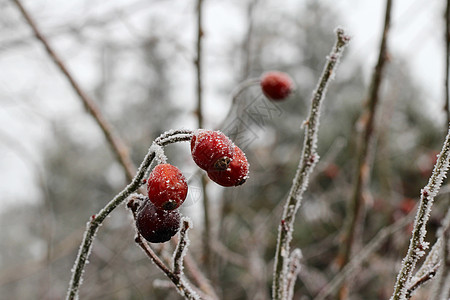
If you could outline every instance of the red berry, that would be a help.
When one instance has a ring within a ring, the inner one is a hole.
[[[234,156],[232,160],[227,169],[223,170],[212,170],[208,171],[209,178],[218,184],[226,187],[237,186],[241,185],[247,180],[249,171],[249,164],[243,151],[239,147],[235,146],[234,151]]]
[[[140,234],[148,241],[152,243],[162,243],[168,241],[179,231],[180,225],[180,215],[178,210],[167,211],[165,210],[159,209],[149,201],[145,201],[143,205],[139,209],[136,216],[136,227]]]
[[[188,192],[188,186],[184,176],[178,168],[169,164],[158,164],[152,171],[147,182],[147,186],[148,196],[150,200],[158,209],[171,210],[178,208],[185,200]]]
[[[266,97],[272,100],[278,101],[286,99],[290,95],[294,89],[294,85],[293,81],[289,75],[285,73],[277,71],[270,71],[262,75],[260,84],[263,92]]]
[[[194,162],[201,168],[206,171],[213,170],[225,170],[229,165],[233,157],[234,151],[234,145],[229,138],[219,131],[215,131],[200,129],[195,132],[191,140],[191,152]]]

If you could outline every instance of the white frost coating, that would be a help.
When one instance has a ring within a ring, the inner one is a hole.
[[[187,253],[188,246],[190,245],[190,241],[188,236],[188,232],[191,227],[192,229],[192,222],[189,217],[184,216],[181,221],[182,226],[178,243],[173,255],[173,273],[182,276],[183,274],[184,265],[183,264],[184,258]]]
[[[156,159],[158,164],[163,164],[167,162],[167,158],[162,147],[154,142],[150,147],[149,151],[151,151],[155,153],[155,159]]]

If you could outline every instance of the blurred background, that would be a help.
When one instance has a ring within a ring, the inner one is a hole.
[[[277,230],[285,200],[298,164],[303,137],[302,123],[307,116],[311,95],[335,39],[334,29],[341,24],[352,37],[324,103],[320,127],[318,151],[321,159],[315,170],[298,215],[292,245],[303,251],[302,268],[295,289],[294,299],[312,299],[338,271],[338,253],[355,175],[358,120],[366,103],[371,75],[377,58],[384,17],[384,1],[285,1],[269,0],[222,1],[204,0],[203,55],[204,128],[223,130],[244,150],[251,165],[250,180],[239,188],[222,188],[209,181],[206,191],[211,203],[211,267],[201,269],[207,274],[221,299],[269,299]],[[67,290],[73,264],[87,221],[127,184],[125,175],[100,130],[34,35],[12,1],[0,1],[0,299],[61,299]],[[67,65],[70,71],[129,147],[133,163],[139,165],[153,140],[167,129],[197,128],[195,60],[196,54],[196,1],[171,0],[121,1],[57,1],[36,0],[23,2],[40,29]],[[417,202],[420,189],[426,184],[447,131],[444,103],[445,47],[444,1],[394,1],[388,60],[384,74],[376,123],[377,137],[361,244],[365,244],[380,230],[409,213]],[[177,293],[160,282],[166,279],[135,244],[132,218],[123,206],[114,211],[98,232],[80,294],[80,299],[177,299]],[[401,260],[405,255],[411,231],[409,227],[392,235],[356,273],[351,286],[350,299],[387,299],[391,294]],[[202,241],[203,217],[201,181],[186,142],[167,147],[169,162],[179,167],[189,180],[190,196],[182,210],[194,223],[189,251],[201,266],[204,258]],[[296,92],[285,102],[273,103],[263,97],[257,85],[249,88],[239,96],[238,106],[231,108],[231,95],[240,82],[274,69],[290,73],[296,84]],[[448,206],[446,189],[436,201],[429,225],[429,241],[435,241],[435,233]],[[170,256],[173,248],[169,243],[157,248],[163,256]],[[427,287],[416,293],[416,299],[427,299]]]

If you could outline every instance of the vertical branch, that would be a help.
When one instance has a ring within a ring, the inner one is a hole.
[[[202,113],[203,106],[202,83],[202,59],[203,49],[202,45],[203,35],[203,25],[202,21],[203,17],[203,0],[197,0],[197,5],[196,9],[197,15],[197,31],[196,48],[197,56],[195,61],[197,84],[197,107],[196,111],[199,129],[204,127],[203,111]],[[211,241],[210,216],[210,206],[209,199],[207,195],[207,180],[206,175],[202,174],[201,177],[201,184],[203,199],[204,229],[203,227],[203,254],[204,262],[208,275],[211,275],[210,269],[211,263],[211,247],[210,249]]]
[[[316,153],[318,133],[320,108],[324,98],[330,81],[334,76],[335,70],[344,49],[350,39],[341,28],[336,29],[337,40],[330,54],[327,58],[327,62],[325,66],[316,88],[313,94],[310,112],[308,118],[304,123],[305,131],[305,137],[301,156],[296,174],[284,208],[282,219],[278,228],[278,236],[275,257],[272,291],[272,298],[278,300],[286,298],[286,280],[287,270],[290,251],[290,243],[292,239],[292,233],[294,226],[296,212],[300,206],[303,194],[307,187],[309,177],[318,159],[318,154]]]
[[[13,0],[16,5],[31,28],[35,36],[42,44],[50,57],[64,75],[77,95],[87,110],[92,116],[102,131],[113,152],[124,169],[127,178],[130,182],[132,180],[136,171],[134,166],[130,158],[128,150],[125,144],[114,131],[112,126],[108,123],[95,103],[84,91],[66,67],[62,60],[51,46],[43,34],[39,30],[36,24],[23,5],[20,0]]]
[[[361,117],[363,124],[363,131],[360,137],[357,166],[356,172],[357,176],[351,201],[347,213],[349,221],[340,253],[339,262],[341,270],[348,262],[353,249],[354,243],[364,217],[364,193],[370,178],[371,166],[370,162],[372,157],[375,137],[375,124],[377,108],[379,101],[379,94],[385,63],[387,59],[387,42],[391,21],[391,16],[392,0],[386,0],[386,6],[384,27],[379,50],[378,60],[373,74],[369,91],[367,108]],[[347,299],[347,288],[344,282],[340,294],[340,299]]]
[[[407,253],[403,260],[401,269],[398,274],[393,294],[391,298],[393,300],[405,299],[407,291],[407,286],[410,281],[413,271],[419,259],[425,254],[424,250],[428,247],[428,243],[424,241],[426,233],[426,227],[433,203],[435,197],[439,191],[442,182],[446,175],[450,162],[450,130],[449,130],[442,148],[428,183],[421,191],[421,196],[419,206],[414,223],[412,235]]]
[[[445,43],[446,55],[445,62],[446,60],[445,75],[445,85],[444,83],[445,89],[445,97],[444,108],[446,115],[447,119],[447,123],[446,125],[450,124],[450,93],[449,89],[450,73],[449,75],[450,69],[450,0],[447,0],[446,10],[445,15]]]
[[[251,60],[251,41],[253,30],[253,14],[256,3],[257,0],[252,0],[249,4],[247,9],[247,13],[248,25],[247,29],[242,47],[243,57],[243,73],[242,77],[244,80],[247,79],[250,74]]]

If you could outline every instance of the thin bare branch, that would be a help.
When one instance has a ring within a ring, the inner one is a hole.
[[[414,214],[410,212],[410,214],[398,220],[394,223],[386,227],[379,231],[363,249],[334,277],[320,292],[313,300],[321,300],[325,299],[336,291],[345,280],[349,278],[350,275],[354,273],[356,269],[362,265],[368,258],[372,254],[376,251],[383,245],[384,241],[394,233],[405,227],[407,225],[413,220]]]

